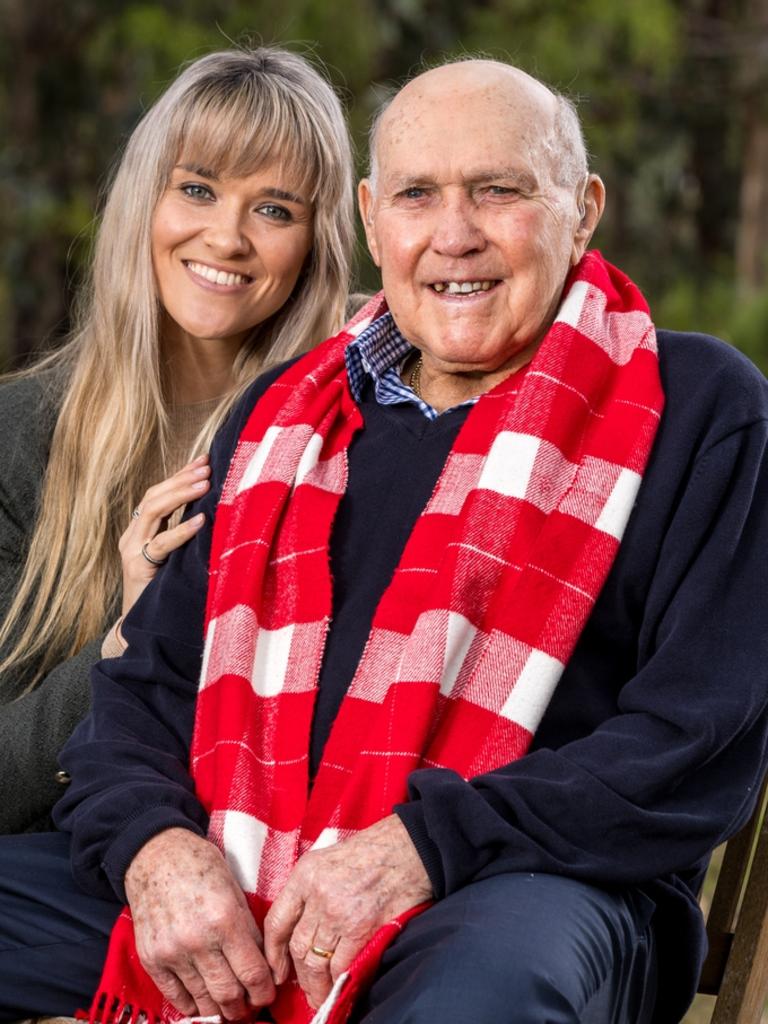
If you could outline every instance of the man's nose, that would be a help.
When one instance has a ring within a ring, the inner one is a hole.
[[[242,211],[235,207],[231,207],[221,204],[212,209],[209,222],[206,227],[204,236],[207,246],[215,253],[222,258],[245,254],[251,245],[244,227]]]
[[[477,209],[469,196],[461,196],[444,200],[437,211],[432,240],[432,248],[440,254],[455,257],[465,256],[477,251],[481,251],[486,245],[486,239],[479,223]]]

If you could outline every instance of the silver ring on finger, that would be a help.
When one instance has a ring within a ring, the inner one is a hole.
[[[141,548],[141,554],[146,561],[156,567],[164,565],[167,560],[167,557],[162,559],[157,559],[149,554],[147,548],[150,541],[146,541]]]
[[[141,514],[141,510],[140,506],[136,506],[131,513],[131,518],[136,519],[140,518]]]

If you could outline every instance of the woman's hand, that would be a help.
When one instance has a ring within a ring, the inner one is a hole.
[[[206,518],[201,514],[170,529],[165,528],[168,518],[178,509],[204,494],[209,488],[210,468],[207,455],[201,455],[169,478],[148,489],[132,516],[129,526],[121,536],[119,544],[123,572],[122,615],[127,613],[170,553],[184,544],[199,531]]]

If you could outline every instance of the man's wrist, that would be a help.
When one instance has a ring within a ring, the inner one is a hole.
[[[151,809],[139,816],[125,823],[108,847],[102,862],[102,868],[118,899],[126,903],[125,882],[128,872],[135,859],[153,838],[171,830],[177,830],[193,834],[201,838],[205,836],[205,830],[189,818],[179,809],[162,806]]]
[[[124,879],[125,890],[130,902],[130,889],[141,880],[145,872],[146,865],[156,863],[157,859],[173,853],[178,847],[178,842],[187,842],[189,836],[193,842],[207,842],[203,838],[191,830],[177,826],[172,826],[156,833],[144,843],[136,853],[126,869]]]
[[[404,827],[425,869],[430,881],[435,898],[440,899],[445,893],[445,881],[441,857],[439,849],[428,834],[420,801],[416,800],[397,805],[392,809]]]

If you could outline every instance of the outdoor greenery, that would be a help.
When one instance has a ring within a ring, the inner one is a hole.
[[[595,243],[643,287],[661,326],[707,330],[728,338],[768,370],[768,81],[768,0],[624,0],[618,5],[595,0],[486,0],[472,4],[426,0],[282,0],[192,0],[159,2],[84,0],[0,0],[0,232],[0,357],[5,363],[54,340],[66,330],[68,305],[87,254],[102,187],[115,156],[139,116],[185,60],[239,41],[275,42],[317,53],[344,95],[363,164],[366,124],[377,103],[410,72],[444,57],[476,52],[512,60],[579,100],[594,166],[608,184],[609,206]],[[374,288],[377,278],[361,247],[360,284]]]

